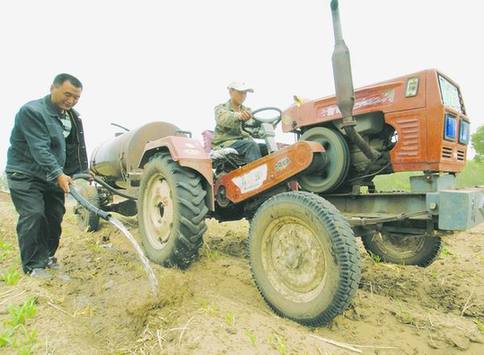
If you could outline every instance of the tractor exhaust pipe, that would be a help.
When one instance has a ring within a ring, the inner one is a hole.
[[[365,155],[369,160],[374,161],[379,157],[379,153],[369,145],[355,129],[356,123],[353,117],[353,109],[355,101],[349,50],[345,43],[343,38],[340,18],[339,13],[339,5],[338,0],[331,0],[331,7],[335,42],[335,46],[332,58],[333,73],[335,85],[337,104],[343,118],[343,128],[350,141],[357,146]]]

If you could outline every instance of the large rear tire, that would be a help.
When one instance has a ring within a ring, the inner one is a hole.
[[[362,240],[365,247],[369,254],[378,256],[384,262],[403,265],[414,265],[424,267],[428,266],[434,262],[440,254],[442,243],[441,238],[436,236],[412,235],[405,235],[393,233],[387,233],[371,232],[362,236]]]
[[[186,268],[197,255],[199,249],[203,243],[203,235],[207,229],[205,219],[208,209],[205,203],[205,197],[207,193],[203,188],[201,178],[194,172],[177,164],[168,153],[158,153],[145,165],[140,187],[140,191],[138,203],[138,219],[143,245],[147,255],[152,261],[164,266]]]
[[[249,235],[249,250],[251,270],[256,284],[263,298],[277,314],[306,325],[314,326],[327,323],[345,310],[358,288],[361,274],[360,256],[353,231],[345,219],[335,207],[320,196],[304,192],[287,192],[272,197],[259,208],[251,223]]]

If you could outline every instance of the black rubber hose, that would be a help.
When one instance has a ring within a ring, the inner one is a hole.
[[[76,199],[79,203],[81,205],[87,209],[88,210],[94,213],[100,217],[108,221],[111,216],[109,213],[102,210],[96,207],[84,198],[74,186],[70,186],[70,193],[74,199]]]
[[[127,194],[116,189],[112,187],[102,180],[90,174],[86,173],[79,173],[81,174],[76,174],[72,176],[72,180],[81,179],[87,180],[89,181],[93,180],[113,193],[122,197],[133,200],[137,200],[138,198]]]

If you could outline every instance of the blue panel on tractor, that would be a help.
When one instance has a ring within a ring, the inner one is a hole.
[[[446,114],[445,118],[444,133],[444,139],[448,140],[455,141],[457,134],[457,122],[456,117],[453,116],[449,114]]]
[[[469,122],[462,120],[460,125],[459,134],[459,143],[467,145],[469,143],[470,131],[470,126]]]

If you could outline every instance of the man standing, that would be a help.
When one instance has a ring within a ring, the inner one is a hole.
[[[17,226],[17,232],[23,271],[33,277],[48,278],[52,277],[46,268],[55,269],[59,267],[54,255],[58,247],[61,233],[61,224],[65,210],[65,194],[69,192],[70,175],[87,170],[88,166],[82,123],[77,112],[72,108],[77,104],[82,92],[82,83],[70,74],[60,74],[55,77],[50,89],[50,94],[40,99],[29,102],[21,107],[15,118],[15,123],[11,134],[6,167],[7,179],[13,203],[19,215]]]
[[[221,148],[230,147],[235,149],[246,163],[259,159],[262,155],[258,144],[251,138],[249,134],[243,131],[241,127],[243,122],[247,121],[252,118],[251,110],[243,105],[248,92],[253,93],[253,89],[242,82],[231,82],[228,87],[230,98],[228,102],[219,105],[215,107],[215,115],[216,125],[212,142],[212,147],[216,149]]]

